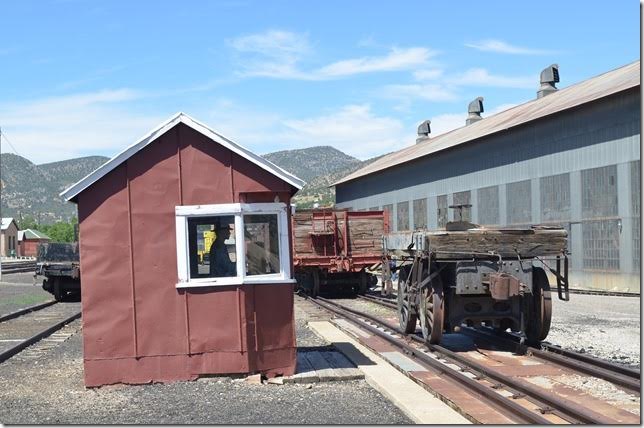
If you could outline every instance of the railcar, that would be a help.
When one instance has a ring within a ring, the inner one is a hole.
[[[485,325],[503,331],[510,329],[521,334],[522,342],[537,342],[545,339],[550,328],[552,311],[551,292],[549,276],[556,282],[558,298],[568,300],[568,269],[567,232],[564,228],[538,225],[520,228],[487,228],[461,221],[448,223],[445,230],[423,230],[387,233],[383,237],[383,258],[395,263],[383,263],[383,284],[391,278],[392,272],[398,271],[397,301],[400,328],[408,333],[414,332],[419,321],[425,341],[432,344],[440,343],[443,333],[457,331],[464,325],[473,326]]]
[[[310,295],[315,296],[322,291],[337,291],[363,294],[372,285],[377,284],[377,277],[367,272],[367,268],[380,264],[382,256],[382,235],[388,231],[388,211],[352,211],[345,209],[314,209],[312,210],[298,210],[291,216],[292,226],[292,249],[295,277],[300,288]]]

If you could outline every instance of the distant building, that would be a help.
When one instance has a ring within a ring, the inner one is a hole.
[[[431,122],[426,120],[419,126],[417,143],[383,157],[336,182],[336,204],[340,208],[389,210],[394,230],[428,229],[444,228],[447,221],[462,219],[483,225],[498,226],[522,226],[539,223],[560,224],[568,230],[571,255],[571,288],[640,291],[640,151],[641,123],[640,60],[560,90],[554,84],[559,81],[559,69],[555,64],[541,73],[541,85],[535,99],[483,119],[483,98],[477,98],[469,105],[466,126],[431,138]],[[462,211],[448,209],[452,205],[465,205]]]
[[[2,218],[1,223],[0,248],[0,256],[6,257],[9,256],[15,256],[19,254],[17,250],[18,246],[17,242],[18,228],[16,223],[13,218]]]
[[[19,247],[18,255],[25,257],[36,257],[38,249],[39,244],[43,243],[47,243],[52,239],[43,233],[36,230],[30,229],[18,231],[18,249]]]

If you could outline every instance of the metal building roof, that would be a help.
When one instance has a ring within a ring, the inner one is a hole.
[[[182,123],[246,159],[300,190],[306,183],[292,174],[214,131],[204,124],[194,119],[180,111],[155,128],[139,140],[122,151],[79,181],[59,194],[68,201],[74,198],[81,192],[121,164],[129,158],[164,134],[178,124]]]
[[[51,238],[43,233],[36,230],[30,229],[25,229],[27,230],[19,231],[18,234],[18,241],[22,241],[25,239],[45,239],[50,240]]]
[[[13,218],[2,218],[1,221],[1,225],[0,229],[5,231],[14,220]]]
[[[346,182],[447,149],[499,132],[602,98],[640,85],[640,60],[568,87],[561,89],[542,98],[535,99],[481,120],[472,124],[456,129],[382,157],[367,166],[348,175],[333,184],[337,185]]]

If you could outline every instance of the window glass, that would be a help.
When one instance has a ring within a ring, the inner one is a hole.
[[[244,215],[244,235],[246,254],[246,275],[259,275],[279,273],[280,269],[278,219],[277,214],[251,214],[249,215]]]
[[[584,219],[615,216],[619,213],[617,211],[618,203],[617,180],[617,169],[616,165],[590,169],[581,171],[582,189],[582,215]]]
[[[414,229],[427,229],[427,198],[422,199],[418,199],[413,201],[413,209]]]
[[[586,221],[582,222],[583,245],[583,268],[587,269],[607,271],[616,271],[620,269],[619,242],[619,220],[600,220],[598,221]]]
[[[570,200],[570,173],[563,174],[545,177],[540,177],[541,220],[545,222],[554,221],[566,220],[570,219],[570,211],[571,207]]]
[[[478,216],[478,223],[484,225],[496,225],[500,223],[499,216],[500,218],[499,207],[499,186],[491,186],[483,188],[477,190]]]
[[[510,183],[506,185],[507,224],[516,225],[529,224],[531,221],[531,180],[519,181],[521,182]]]
[[[457,192],[453,194],[453,205],[471,205],[471,191],[465,191],[463,192]],[[464,207],[461,209],[455,209],[454,216],[456,221],[471,221],[471,206],[469,207]]]
[[[397,202],[397,231],[404,231],[409,230],[409,201],[403,202]]]
[[[194,217],[188,219],[188,226],[190,273],[190,278],[233,277],[237,276],[236,264],[237,258],[235,243],[235,223],[233,214],[222,216]]]
[[[437,198],[437,222],[438,228],[445,228],[447,222],[448,214],[447,195],[438,195]]]

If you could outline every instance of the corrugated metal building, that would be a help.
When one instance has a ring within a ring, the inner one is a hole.
[[[421,228],[440,228],[459,214],[447,206],[455,204],[471,204],[472,208],[462,211],[463,219],[484,225],[524,225],[538,223],[562,224],[569,230],[571,258],[571,287],[598,289],[640,291],[640,142],[641,126],[640,61],[560,90],[554,90],[539,98],[433,138],[420,138],[418,143],[386,156],[338,181],[335,185],[337,207],[356,209],[385,209],[391,212],[393,230]]]

